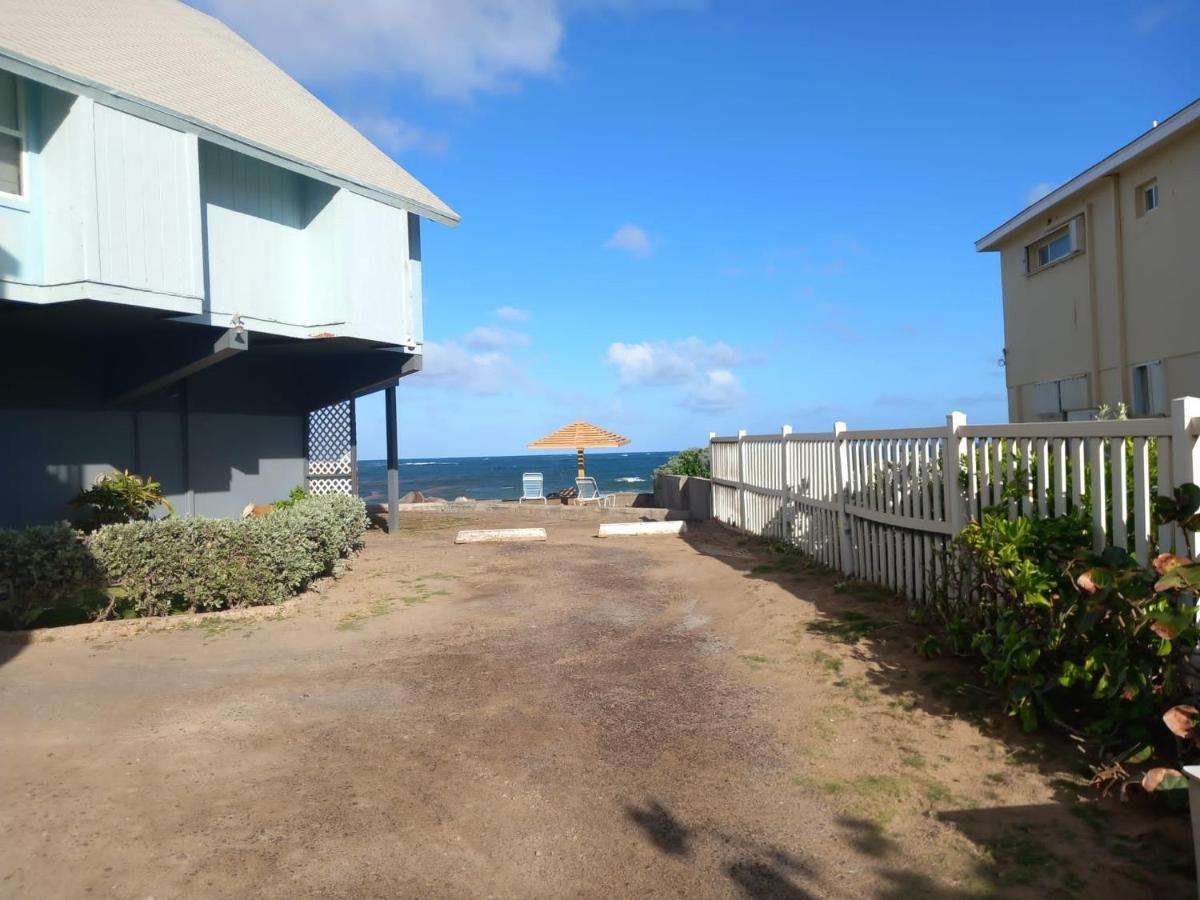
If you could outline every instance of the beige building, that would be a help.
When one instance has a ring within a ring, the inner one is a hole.
[[[1005,361],[1010,421],[1091,417],[1099,405],[1125,402],[1132,416],[1167,415],[1170,397],[1200,394],[1200,153],[1200,99],[1032,205],[976,242],[976,250],[1000,253],[1004,312]]]

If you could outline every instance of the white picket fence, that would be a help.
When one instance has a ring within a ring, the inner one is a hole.
[[[943,427],[853,431],[836,422],[832,432],[800,434],[785,426],[779,434],[710,436],[713,518],[751,534],[795,543],[812,558],[847,575],[881,584],[918,601],[923,598],[946,544],[987,506],[1006,505],[1009,517],[1058,516],[1090,505],[1094,548],[1123,547],[1147,563],[1156,552],[1187,553],[1187,543],[1178,528],[1154,527],[1152,495],[1171,495],[1176,485],[1200,481],[1200,399],[1188,397],[1173,401],[1171,417],[1129,420],[970,425],[962,413],[950,413]]]

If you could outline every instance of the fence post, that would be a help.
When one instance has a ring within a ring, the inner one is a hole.
[[[737,527],[742,530],[746,530],[745,524],[746,520],[744,478],[745,463],[744,458],[744,439],[748,432],[744,429],[739,429],[737,435],[738,445],[738,476],[737,499]]]
[[[1191,430],[1192,421],[1200,416],[1200,398],[1187,396],[1171,400],[1172,436],[1171,442],[1172,454],[1172,487],[1177,488],[1186,483],[1200,483],[1200,446]],[[1183,536],[1184,545],[1175,547],[1177,553],[1181,555],[1186,548],[1194,558],[1198,556],[1194,533],[1186,533],[1177,528],[1176,533]]]
[[[966,453],[966,438],[958,436],[958,429],[966,425],[967,417],[963,412],[955,411],[946,416],[947,428],[946,447],[943,461],[942,484],[946,507],[946,520],[951,527],[951,537],[956,537],[965,527],[967,519],[967,512],[959,483],[959,474],[962,460]]]
[[[843,574],[851,577],[854,573],[852,538],[849,519],[847,513],[847,494],[849,471],[847,447],[841,436],[847,429],[846,422],[837,421],[833,426],[835,490],[837,491],[836,506],[836,522],[838,533],[840,567]]]
[[[708,434],[708,443],[710,470],[709,485],[710,483],[709,514],[709,519],[718,518],[716,511],[716,490],[712,479],[714,474],[713,469],[715,465],[714,442],[717,432],[711,431]]]
[[[790,474],[788,447],[788,437],[792,432],[792,426],[784,424],[781,429],[781,454],[782,488],[780,523],[781,530],[780,539],[791,542],[793,517],[791,513],[791,506],[792,500],[790,488]]]

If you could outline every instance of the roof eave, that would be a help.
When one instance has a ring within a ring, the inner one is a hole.
[[[1045,196],[975,242],[975,249],[979,252],[996,251],[1005,239],[1054,206],[1072,197],[1104,177],[1116,172],[1133,160],[1186,129],[1200,120],[1200,98]]]
[[[450,207],[439,208],[365,183],[306,161],[261,145],[202,121],[50,66],[0,48],[0,60],[19,76],[71,93],[91,98],[112,107],[178,130],[196,133],[199,137],[226,148],[351,191],[453,228],[460,223],[461,217]]]

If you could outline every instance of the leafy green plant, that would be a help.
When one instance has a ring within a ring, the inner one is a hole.
[[[308,499],[310,495],[303,486],[297,485],[291,490],[286,498],[275,501],[272,505],[274,511],[292,508],[297,504]]]
[[[143,477],[125,471],[99,475],[91,487],[81,492],[72,502],[72,506],[87,510],[92,528],[110,524],[146,520],[159,508],[164,508],[169,516],[174,514],[173,508],[162,492],[162,485],[149,476]]]
[[[671,475],[707,478],[711,477],[710,457],[708,448],[699,447],[686,449],[673,456],[663,465],[654,470],[654,475]]]
[[[99,592],[105,583],[103,572],[83,543],[82,536],[65,523],[0,531],[0,629],[23,629],[46,623],[55,617],[71,619],[70,610],[85,610],[80,619],[86,618],[86,611],[104,604],[105,597]]]
[[[1169,736],[1163,729],[1162,711],[1187,701],[1194,683],[1191,659],[1200,638],[1195,622],[1200,565],[1165,553],[1148,569],[1119,547],[1093,553],[1087,510],[1079,509],[1057,518],[1008,518],[1004,507],[994,507],[964,529],[942,561],[942,573],[922,614],[937,630],[918,649],[927,656],[947,652],[978,658],[985,681],[998,689],[1004,709],[1030,730],[1049,723],[1069,730],[1080,744],[1092,747],[1101,765],[1096,769],[1101,781],[1125,777],[1124,764],[1140,764],[1168,749]],[[1200,488],[1190,484],[1159,503],[1161,519],[1188,527],[1200,524]],[[1181,712],[1170,721],[1192,735],[1196,727],[1179,724],[1191,720]],[[1156,787],[1177,785],[1173,776],[1155,781]]]

